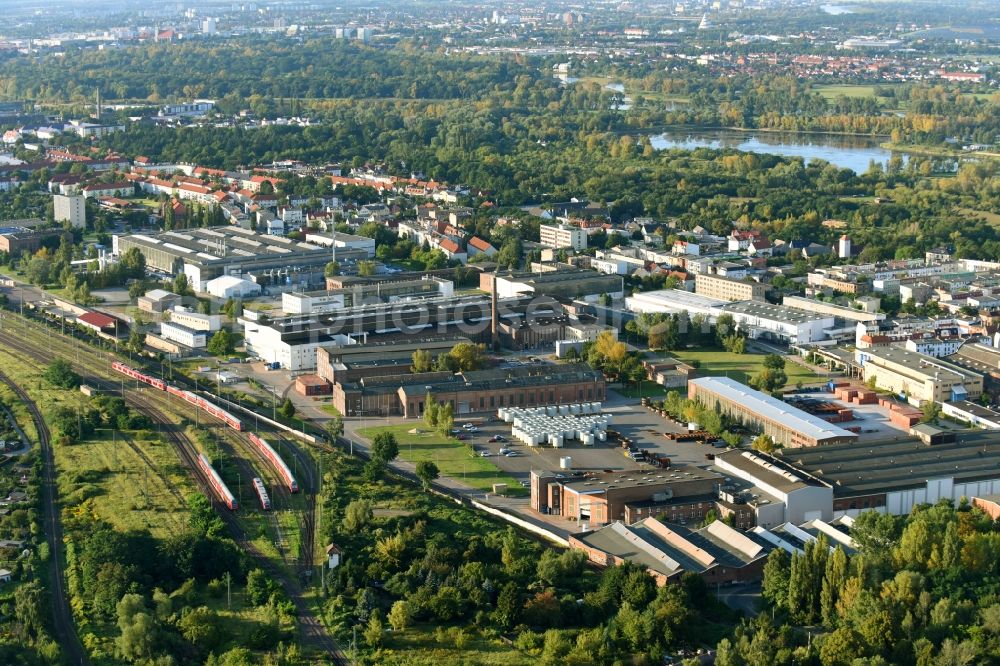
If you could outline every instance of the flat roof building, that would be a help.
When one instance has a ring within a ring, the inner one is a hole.
[[[731,315],[740,329],[746,331],[750,338],[773,340],[787,344],[801,344],[820,341],[827,338],[827,332],[835,327],[835,318],[831,315],[815,314],[792,308],[763,302],[751,301],[743,301],[728,304],[722,307],[722,311]]]
[[[720,308],[728,302],[726,300],[693,293],[680,289],[671,289],[636,293],[625,299],[626,309],[636,313],[677,313],[686,312],[691,316],[699,315],[714,320],[717,316]]]
[[[695,294],[725,301],[764,301],[767,288],[763,283],[737,279],[717,275],[700,273],[695,276]]]
[[[912,404],[918,405],[924,401],[940,402],[957,401],[976,398],[983,392],[984,379],[982,374],[946,360],[910,351],[902,347],[890,346],[858,349],[855,353],[856,359],[861,366],[864,380],[900,395],[905,395]]]
[[[311,280],[311,274],[317,274],[321,280],[324,267],[330,260],[330,250],[317,245],[297,241],[280,236],[264,235],[233,225],[229,226],[168,231],[154,235],[135,234],[113,237],[113,251],[118,257],[134,246],[142,253],[149,268],[171,274],[184,273],[197,291],[204,291],[207,282],[220,276],[279,271],[281,281],[296,284]]]
[[[688,397],[712,408],[716,408],[722,413],[749,424],[772,437],[776,443],[788,447],[809,447],[821,445],[856,442],[857,435],[834,425],[818,417],[803,411],[765,393],[758,391],[727,377],[703,377],[690,380],[688,384]]]
[[[784,296],[781,302],[784,306],[820,315],[828,315],[851,321],[873,324],[885,320],[886,314],[877,312],[869,312],[851,307],[830,303],[813,298],[798,296]]]
[[[357,284],[347,288],[305,292],[287,292],[282,295],[282,310],[287,314],[323,314],[358,305],[366,305],[391,302],[407,299],[418,299],[424,297],[451,297],[454,292],[453,281],[425,276],[421,279],[384,283]]]
[[[854,517],[864,510],[875,509],[895,515],[906,515],[918,504],[933,504],[944,498],[957,503],[963,497],[979,497],[1000,493],[1000,442],[995,435],[984,431],[957,432],[956,441],[933,445],[925,444],[917,439],[875,442],[862,445],[838,445],[814,449],[800,449],[782,452],[781,459],[796,468],[829,484],[833,489],[833,516],[848,515]]]
[[[615,298],[624,296],[624,284],[622,276],[603,274],[589,270],[572,268],[540,273],[525,272],[501,274],[495,276],[498,298],[506,298],[525,295],[541,295],[568,300],[577,299],[596,301],[603,293]],[[494,273],[481,273],[480,278],[480,290],[491,292]]]
[[[834,490],[831,484],[792,465],[784,460],[760,452],[740,449],[733,449],[716,455],[714,468],[721,473],[747,482],[765,494],[757,504],[757,523],[766,529],[787,522],[800,523],[815,519],[831,520]]]
[[[579,227],[561,224],[553,225],[543,225],[539,226],[540,232],[540,244],[546,246],[553,248],[570,248],[578,251],[587,248],[587,232]]]

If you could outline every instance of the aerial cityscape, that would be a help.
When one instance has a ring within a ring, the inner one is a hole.
[[[78,666],[526,665],[729,666],[983,665],[1000,663],[1000,10],[998,0],[768,0],[399,2],[8,0],[0,43],[0,664]]]

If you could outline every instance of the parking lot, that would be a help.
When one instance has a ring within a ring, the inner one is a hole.
[[[560,458],[571,457],[572,470],[585,471],[653,469],[649,463],[637,463],[628,458],[617,442],[597,442],[592,446],[585,446],[575,440],[567,441],[565,447],[555,448],[548,446],[531,447],[512,440],[510,424],[479,419],[455,422],[459,429],[466,423],[472,423],[479,429],[474,433],[462,432],[469,435],[468,441],[481,453],[485,451],[497,467],[518,479],[526,481],[531,469],[555,470],[560,468]],[[665,432],[680,432],[681,428],[635,403],[607,407],[604,412],[612,415],[611,429],[632,440],[639,448],[670,457],[672,464],[691,464],[704,466],[710,464],[705,455],[719,451],[708,445],[690,442],[675,442],[666,438]],[[500,448],[510,449],[515,452],[514,456],[500,455]],[[488,441],[498,434],[508,441],[501,443]]]

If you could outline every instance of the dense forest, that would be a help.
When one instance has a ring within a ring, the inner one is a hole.
[[[909,516],[892,516],[871,511],[861,514],[851,532],[859,547],[858,553],[848,557],[840,547],[831,550],[825,538],[807,547],[804,554],[789,555],[780,549],[771,552],[765,567],[763,593],[767,609],[738,628],[734,637],[720,642],[716,663],[720,666],[738,666],[819,663],[825,666],[845,666],[853,664],[886,664],[947,665],[993,663],[1000,657],[1000,569],[1000,539],[993,519],[964,503],[956,508],[944,502],[916,507]]]
[[[584,79],[566,87],[549,74],[556,58],[481,56],[433,48],[412,39],[376,48],[333,39],[280,40],[258,37],[207,44],[157,45],[104,50],[68,50],[62,57],[12,58],[0,63],[0,99],[27,99],[57,110],[92,103],[99,89],[105,99],[147,104],[207,97],[217,100],[219,111],[229,114],[248,108],[259,114],[320,114],[338,100],[364,100],[442,102],[462,100],[476,104],[453,105],[449,113],[499,107],[508,112],[529,112],[535,117],[564,116],[572,127],[637,132],[665,126],[688,125],[838,132],[890,136],[897,142],[940,144],[948,137],[991,144],[1000,130],[999,96],[976,95],[959,87],[920,83],[885,87],[880,96],[827,98],[796,78],[778,74],[720,76],[690,61],[639,58],[618,62],[601,59],[580,62],[574,73]],[[595,75],[625,82],[635,98],[630,108],[617,110],[616,93],[587,78]]]

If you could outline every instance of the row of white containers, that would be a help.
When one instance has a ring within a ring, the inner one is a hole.
[[[503,407],[498,410],[498,416],[507,423],[511,423],[515,416],[524,415],[550,416],[583,415],[600,414],[602,409],[602,402],[586,402],[584,403],[575,403],[564,405],[541,407],[527,408]]]
[[[557,448],[562,447],[567,440],[578,440],[585,445],[593,445],[597,441],[607,441],[607,427],[611,420],[611,415],[600,413],[600,403],[585,403],[581,405],[566,405],[559,408],[540,408],[530,409],[507,408],[500,410],[500,417],[507,422],[512,424],[512,437],[529,446],[538,446],[547,444]],[[557,413],[549,414],[549,409],[555,409]],[[565,413],[558,413],[563,408],[567,408]],[[581,411],[585,404],[587,412]],[[580,408],[574,412],[573,407]]]

